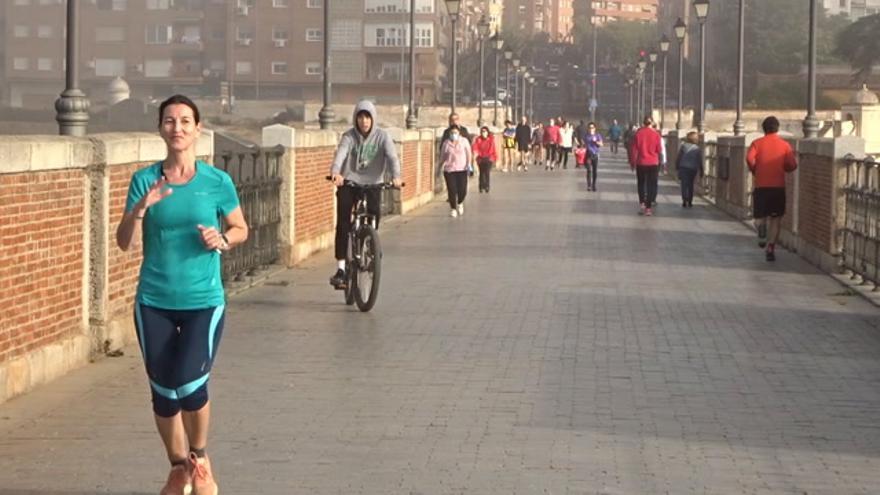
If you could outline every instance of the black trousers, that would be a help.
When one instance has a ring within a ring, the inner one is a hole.
[[[368,204],[368,212],[375,216],[377,225],[379,220],[381,208],[381,191],[377,189],[364,191],[347,186],[338,187],[336,194],[337,198],[337,220],[335,236],[335,256],[337,260],[342,260],[346,259],[347,251],[347,237],[351,228],[352,220],[352,211],[357,200],[366,196]]]
[[[640,165],[636,166],[639,202],[646,205],[646,207],[652,207],[656,202],[658,182],[658,176],[659,166],[648,166]]]
[[[444,172],[444,176],[447,188],[448,200],[451,208],[456,208],[459,204],[463,203],[467,194],[468,178],[468,171],[460,171],[458,172]]]
[[[680,181],[682,198],[683,202],[690,204],[693,200],[694,192],[694,184],[699,170],[697,170],[678,168],[678,173]]]
[[[479,190],[488,192],[490,184],[490,172],[494,164],[494,163],[487,159],[486,160],[478,159],[479,177]]]
[[[568,158],[572,148],[568,147],[561,147],[560,146],[559,151],[561,154],[561,159],[563,168],[567,168]]]
[[[588,154],[587,163],[586,161],[585,167],[587,171],[588,186],[595,189],[596,184],[598,163],[599,159],[598,155]]]

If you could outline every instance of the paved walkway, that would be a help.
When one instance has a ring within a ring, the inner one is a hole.
[[[219,481],[225,494],[680,494],[864,494],[880,492],[880,311],[859,298],[843,296],[841,286],[785,251],[774,265],[766,263],[749,230],[703,203],[683,212],[673,183],[662,184],[659,212],[654,218],[637,217],[633,177],[620,161],[602,163],[599,193],[588,193],[579,171],[494,175],[491,196],[471,194],[463,219],[450,219],[442,202],[382,227],[385,269],[379,304],[370,315],[352,311],[326,283],[333,266],[328,253],[233,299],[212,387],[216,415],[211,447]],[[150,414],[146,382],[134,347],[122,358],[106,359],[0,407],[0,495],[156,494],[167,469]]]

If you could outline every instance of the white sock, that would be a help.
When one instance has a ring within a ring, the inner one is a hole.
[[[337,260],[337,265],[339,270],[343,270],[344,272],[346,265],[346,260]]]

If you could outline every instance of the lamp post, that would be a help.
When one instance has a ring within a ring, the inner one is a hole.
[[[523,76],[522,74],[523,86],[521,108],[523,110],[523,114],[526,114],[525,110],[527,107],[527,98],[526,85],[529,81],[530,77],[530,73],[523,67]],[[528,115],[531,120],[532,115],[529,111]],[[531,93],[533,94],[535,88],[531,88]]]
[[[644,116],[645,102],[645,70],[648,62],[643,58],[641,58],[638,63],[638,82],[639,86],[638,91],[638,104],[637,121],[641,120]]]
[[[649,114],[653,116],[653,112],[655,108],[655,93],[656,65],[658,55],[656,51],[649,52],[649,59],[651,63],[651,77]]]
[[[410,32],[409,40],[410,48],[409,79],[409,102],[406,120],[406,129],[412,129],[416,128],[418,120],[415,113],[415,70],[416,66],[415,45],[415,10],[416,0],[410,0],[410,24],[409,28]]]
[[[817,52],[817,22],[818,24],[817,0],[810,0],[809,29],[808,82],[808,88],[807,115],[803,123],[803,133],[806,138],[814,138],[818,137],[819,123],[816,113],[816,97],[817,93],[816,80]]]
[[[66,87],[55,102],[56,114],[56,120],[59,125],[59,135],[86,136],[89,117],[88,110],[91,105],[84,92],[78,88],[78,69],[79,61],[78,14],[79,0],[69,0],[67,4],[66,71]]]
[[[629,126],[634,122],[634,110],[633,106],[634,100],[634,79],[631,78],[627,80],[627,85],[629,89],[629,104],[628,108]]]
[[[500,36],[500,34],[496,32],[493,40],[495,65],[494,79],[495,95],[493,105],[493,124],[495,127],[499,127],[498,114],[499,92],[499,54],[503,46],[504,41]]]
[[[683,47],[686,36],[687,26],[681,18],[679,18],[674,26],[674,32],[679,44],[679,65],[678,69],[679,74],[678,89],[677,116],[676,129],[680,132],[683,128],[682,114],[683,96],[683,74],[684,54]]]
[[[460,4],[460,0],[445,0],[447,11],[450,17],[452,36],[452,85],[451,108],[451,113],[455,113],[456,110],[457,92],[457,32],[456,27],[459,14]]]
[[[744,62],[744,35],[745,13],[745,0],[739,0],[738,23],[738,37],[737,60],[737,84],[736,107],[736,119],[733,125],[734,136],[738,136],[744,133],[745,126],[742,119],[743,107]]]
[[[324,0],[323,3],[323,89],[323,105],[319,113],[319,123],[321,129],[328,129],[335,118],[335,114],[331,106],[331,84],[330,80],[331,74],[330,45],[330,33],[329,29],[330,21],[330,0]]]
[[[661,95],[661,119],[660,126],[661,132],[665,127],[666,102],[667,92],[667,71],[668,53],[670,46],[670,42],[665,34],[661,37],[660,44],[660,48],[663,58],[662,94]]]
[[[516,118],[512,111],[510,103],[512,95],[510,89],[510,71],[513,52],[509,49],[504,52],[504,56],[506,64],[506,75],[505,82],[506,86],[505,95],[505,118],[516,121]]]
[[[534,94],[534,90],[536,86],[536,81],[533,76],[529,78],[529,82],[531,87],[529,103],[529,120],[532,121],[533,119],[533,110]]]
[[[479,86],[478,119],[478,126],[480,127],[484,126],[483,113],[484,87],[484,46],[490,27],[488,20],[484,17],[482,17],[478,24],[479,44],[480,59],[479,66],[480,67],[479,71],[480,75]]]
[[[592,62],[591,85],[591,97],[589,109],[590,111],[590,121],[595,123],[595,114],[598,103],[597,94],[597,27],[596,23],[591,19],[591,24],[593,32],[592,47]]]
[[[519,108],[520,95],[519,80],[519,71],[520,61],[518,58],[514,58],[512,61],[514,81],[513,102],[513,113],[515,119],[522,115],[526,113]],[[523,85],[523,91],[524,89],[524,83]]]
[[[709,0],[695,0],[693,4],[696,12],[696,16],[700,25],[700,69],[699,92],[699,116],[696,123],[698,132],[702,133],[704,131],[705,113],[705,80],[706,48],[705,23],[707,18],[709,9]]]

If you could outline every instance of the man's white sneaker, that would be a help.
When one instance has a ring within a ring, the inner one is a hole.
[[[453,218],[457,218],[458,216],[458,212],[456,209],[452,209],[450,212],[450,216]]]
[[[463,204],[459,204],[457,207],[457,212],[459,216],[463,215],[464,213],[464,209]]]

